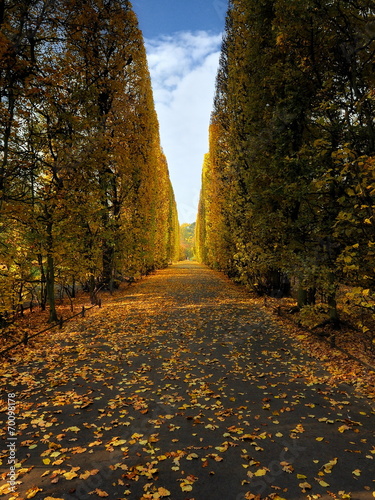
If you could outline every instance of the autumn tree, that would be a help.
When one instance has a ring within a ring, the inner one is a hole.
[[[9,310],[15,302],[13,289],[15,283],[19,283],[17,301],[22,302],[26,285],[32,287],[42,306],[48,301],[51,321],[56,321],[55,297],[56,284],[64,285],[73,282],[87,283],[94,301],[96,289],[101,285],[111,289],[125,276],[139,275],[166,264],[176,257],[176,241],[178,237],[177,213],[165,157],[162,153],[143,41],[136,17],[128,1],[113,0],[63,1],[11,2],[0,16],[1,102],[2,165],[0,173],[1,197],[1,285],[4,292],[2,310]]]
[[[372,62],[374,53],[373,7],[369,1],[347,2],[262,0],[261,2],[233,0],[229,7],[216,88],[215,104],[211,121],[209,161],[205,163],[200,211],[197,226],[200,232],[200,254],[206,262],[219,267],[239,280],[262,292],[287,293],[291,281],[298,290],[300,307],[314,301],[317,288],[326,296],[331,320],[337,323],[336,290],[340,284],[349,283],[364,287],[367,295],[373,286],[373,272],[368,264],[373,257],[373,207],[374,105],[373,95],[374,75]],[[210,239],[210,232],[218,237],[219,245]],[[212,218],[213,209],[218,214]]]

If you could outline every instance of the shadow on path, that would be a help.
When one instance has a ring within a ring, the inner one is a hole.
[[[15,393],[18,407],[16,453],[19,466],[16,493],[6,494],[9,477],[7,427],[3,427],[1,493],[14,498],[62,498],[66,500],[99,498],[139,500],[166,498],[177,500],[315,499],[348,498],[362,500],[374,498],[374,440],[375,416],[370,407],[347,386],[333,387],[327,385],[328,375],[322,366],[302,352],[243,291],[219,274],[195,263],[183,262],[158,272],[114,297],[103,309],[75,324],[68,325],[62,333],[16,355],[2,369],[7,393]],[[2,416],[6,419],[6,403],[4,399]]]

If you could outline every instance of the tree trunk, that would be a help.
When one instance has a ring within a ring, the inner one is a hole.
[[[330,323],[334,325],[334,326],[338,326],[340,322],[338,311],[337,312],[336,292],[335,277],[333,272],[330,272],[328,277],[329,283],[327,301],[328,307],[329,319]]]
[[[49,323],[57,322],[58,320],[56,309],[55,298],[55,274],[54,259],[52,251],[53,251],[53,243],[52,226],[52,222],[47,222],[47,242],[48,246],[47,261],[46,285],[48,305],[49,305]]]
[[[89,280],[89,287],[90,301],[92,305],[95,305],[96,303],[95,284],[95,278],[94,274],[91,274]]]
[[[45,290],[46,279],[45,270],[44,272],[43,258],[41,254],[38,254],[37,256],[40,269],[41,277],[40,284],[41,282],[40,297],[40,306],[42,311],[45,311],[46,307],[46,288]]]
[[[55,285],[54,264],[54,260],[53,256],[50,252],[47,256],[47,281],[46,283],[47,297],[49,308],[49,323],[57,322],[58,320],[56,309],[55,298]]]
[[[2,138],[3,146],[3,156],[2,161],[0,167],[0,191],[1,193],[0,202],[1,204],[4,197],[5,187],[5,178],[8,161],[9,151],[9,143],[11,135],[12,129],[15,101],[14,102],[13,92],[11,92],[8,98],[9,102],[8,107],[8,118],[6,122],[5,130]]]
[[[328,303],[329,319],[332,324],[336,326],[339,324],[339,315],[337,309],[336,295],[337,294],[333,293],[328,296]]]
[[[316,288],[312,288],[304,289],[300,284],[297,293],[297,304],[299,309],[302,309],[304,306],[309,305],[315,304]]]
[[[305,306],[307,305],[307,290],[299,286],[297,293],[297,304],[299,309],[301,309]]]
[[[72,279],[72,289],[71,296],[72,298],[76,298],[76,283],[75,276],[73,276]]]
[[[109,245],[105,242],[103,246],[103,282],[112,294],[114,288],[114,250],[113,246]]]

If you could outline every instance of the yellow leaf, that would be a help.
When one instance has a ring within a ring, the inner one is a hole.
[[[323,441],[324,439],[324,437],[318,437],[317,436],[316,441]]]
[[[54,497],[48,496],[47,498],[46,496],[44,500],[63,500],[65,499]]]
[[[79,432],[80,430],[81,429],[76,426],[73,426],[68,428],[67,427],[66,431]]]
[[[352,474],[358,477],[359,476],[361,475],[361,470],[357,469],[353,471],[352,470]]]
[[[51,460],[49,458],[45,458],[44,460],[43,458],[43,463],[46,465],[50,464]]]
[[[333,466],[337,464],[338,459],[336,458],[335,458],[323,466],[324,468],[324,472],[327,473],[331,473]]]
[[[244,440],[248,439],[253,440],[255,436],[250,434],[245,434],[240,438],[243,440]],[[216,449],[218,449],[217,447]],[[221,451],[220,449],[219,451]]]
[[[323,487],[328,487],[329,485],[328,483],[322,480],[319,480],[318,483]]]
[[[342,499],[348,499],[350,500],[351,498],[351,493],[347,493],[344,491],[340,491],[338,492]]]
[[[296,429],[293,429],[294,432],[303,433],[305,431],[303,426],[301,424],[297,424],[295,428]]]
[[[182,491],[186,492],[188,491],[192,491],[192,485],[184,483],[181,483],[180,486],[182,490]]]
[[[301,488],[303,492],[307,492],[305,491],[308,490],[312,488],[312,487],[309,483],[305,482],[303,483],[299,483],[299,487]]]
[[[126,443],[126,440],[124,439],[118,439],[114,441],[111,444],[114,446],[119,446]],[[147,441],[146,442],[147,444]]]
[[[221,452],[223,452],[227,451],[228,447],[220,446],[216,447],[215,448],[215,449]]]
[[[305,479],[308,477],[302,474],[297,474],[297,479]]]
[[[64,459],[57,459],[59,460],[55,460],[52,464],[53,465],[59,465],[63,463],[64,461]]]
[[[350,427],[346,425],[343,425],[339,427],[338,430],[341,434],[342,433],[345,431],[350,429]]]
[[[30,499],[34,497],[39,491],[43,491],[42,489],[36,486],[34,486],[26,491],[26,495],[25,497],[26,499]]]
[[[260,469],[253,474],[256,476],[263,476],[267,474],[267,470],[265,469]]]
[[[166,497],[171,495],[170,491],[166,489],[163,487],[159,487],[158,489],[158,493],[160,497]]]
[[[135,433],[130,437],[133,439],[138,439],[144,436],[142,435],[144,434]]]
[[[10,485],[7,483],[6,483],[1,486],[0,487],[0,495],[2,495],[6,493],[10,493]]]
[[[69,472],[67,472],[63,474],[64,476],[67,480],[71,480],[79,475],[76,472],[72,471]]]
[[[88,446],[91,447],[98,445],[99,445],[103,442],[99,440],[98,440],[90,443],[89,444]]]

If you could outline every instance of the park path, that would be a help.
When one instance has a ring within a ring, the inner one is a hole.
[[[320,364],[301,351],[286,331],[282,331],[248,294],[220,274],[196,263],[182,262],[160,271],[116,294],[102,308],[65,327],[63,331],[37,340],[34,347],[14,355],[1,370],[5,392],[15,393],[18,405],[16,455],[20,465],[16,493],[6,493],[8,465],[7,430],[3,430],[0,494],[5,498],[24,499],[93,499],[98,498],[138,500],[157,499],[177,500],[316,499],[348,498],[362,500],[374,498],[375,415],[366,401],[355,394],[349,386],[330,387],[328,374]]]

